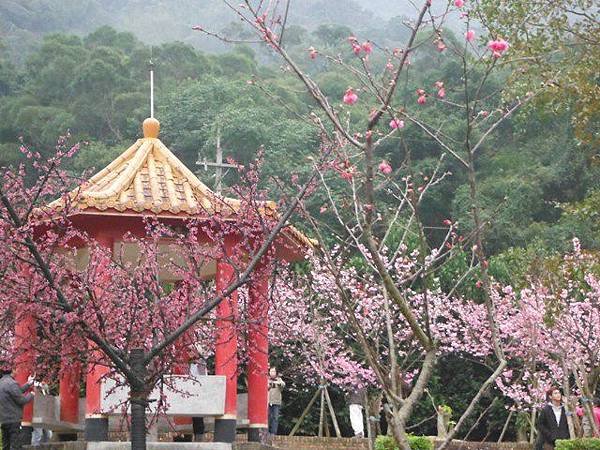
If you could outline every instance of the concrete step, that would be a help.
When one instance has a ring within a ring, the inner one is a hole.
[[[232,450],[232,444],[226,443],[201,442],[187,443],[158,442],[149,442],[147,445],[147,450]],[[131,444],[126,442],[89,442],[87,445],[86,450],[131,450]]]

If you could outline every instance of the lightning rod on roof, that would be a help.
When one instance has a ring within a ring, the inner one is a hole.
[[[154,119],[154,65],[151,58],[149,61],[150,83],[150,117]]]

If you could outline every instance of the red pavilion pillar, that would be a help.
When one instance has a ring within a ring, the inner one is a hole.
[[[24,312],[18,316],[15,326],[15,347],[18,352],[15,359],[15,379],[19,385],[26,384],[29,376],[33,375],[34,371],[36,356],[34,348],[34,343],[37,338],[37,328],[35,318],[27,312]],[[33,406],[34,400],[24,405],[22,421],[22,442],[31,442],[31,437],[33,430],[32,424],[33,418]]]
[[[77,424],[79,421],[79,398],[81,374],[81,367],[80,363],[76,361],[68,363],[66,360],[61,360],[61,367],[59,385],[60,411],[60,420],[68,423]]]
[[[266,267],[261,265],[255,269],[249,288],[249,310],[248,351],[249,355],[248,368],[248,416],[249,422],[248,441],[261,442],[261,437],[266,435],[268,428],[268,372],[269,368],[268,353],[268,312],[269,308],[268,295],[268,281],[269,273]]]
[[[215,430],[214,441],[219,442],[231,442],[235,441],[237,414],[237,335],[235,319],[237,318],[238,302],[238,295],[235,290],[229,297],[223,299],[217,308],[215,359],[215,374],[226,376],[226,394],[224,415],[215,420]],[[216,285],[217,293],[225,290],[235,278],[234,268],[225,259],[217,260],[216,275]],[[225,243],[227,254],[230,254],[232,243],[229,239]]]
[[[176,352],[179,354],[180,362],[173,367],[173,375],[189,375],[190,371],[190,365],[189,361],[190,357],[190,352],[187,343],[186,335],[183,335],[175,344]],[[175,425],[184,428],[189,428],[192,423],[192,418],[187,416],[175,416],[174,421]]]
[[[89,365],[86,377],[86,407],[85,430],[85,441],[108,441],[108,416],[102,414],[101,409],[102,394],[101,391],[101,380],[109,371],[108,367],[95,363],[102,358],[103,353],[91,341],[89,344],[92,349],[91,361]],[[114,239],[108,235],[103,233],[95,236],[96,242],[102,247],[111,255],[113,251]],[[100,286],[97,287],[97,295],[101,295],[104,283],[109,283],[108,274],[105,276],[99,275],[99,280]]]

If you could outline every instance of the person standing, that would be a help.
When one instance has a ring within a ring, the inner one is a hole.
[[[33,429],[32,436],[31,446],[38,447],[42,444],[50,442],[53,434],[51,430],[43,428],[37,428],[37,427]]]
[[[194,363],[193,361],[190,365],[190,376],[195,379],[199,379],[199,378],[207,375],[207,368],[206,361],[199,355]],[[205,425],[203,417],[192,417],[192,423],[194,439],[195,442],[202,442],[205,431]]]
[[[581,420],[582,434],[583,437],[594,437],[594,429],[587,416],[582,406],[576,406],[576,413],[580,420]],[[600,430],[600,399],[594,397],[593,404],[593,416],[597,429]]]
[[[555,441],[559,439],[569,439],[570,437],[565,408],[562,404],[562,394],[559,388],[553,387],[547,391],[547,396],[548,404],[541,409],[537,423],[538,437],[535,448],[537,450],[547,450],[554,449]]]
[[[276,368],[271,367],[269,371],[269,387],[268,400],[269,432],[272,436],[277,434],[280,409],[282,404],[282,391],[285,386],[285,382],[279,377]]]
[[[36,448],[42,444],[50,442],[53,433],[50,429],[40,428],[37,427],[33,429],[32,436],[31,445]],[[43,395],[49,395],[49,385],[45,382],[35,382],[34,386],[38,388],[38,392]]]
[[[19,386],[12,376],[12,370],[6,363],[0,370],[0,426],[2,438],[2,450],[20,450],[22,445],[21,440],[21,424],[23,413],[23,407],[28,403],[34,399],[34,392],[24,394],[33,386],[34,378],[30,377],[25,385]]]
[[[354,390],[350,392],[348,398],[350,421],[355,437],[364,437],[364,427],[363,412],[365,396],[365,388],[354,388]]]

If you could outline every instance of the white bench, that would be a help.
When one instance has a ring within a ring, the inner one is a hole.
[[[218,375],[206,375],[193,378],[185,375],[169,375],[169,386],[165,383],[163,394],[166,398],[167,407],[162,412],[169,416],[219,416],[224,414],[226,381],[226,377]],[[101,385],[101,412],[108,415],[123,414],[123,406],[129,398],[128,388],[124,386],[118,386],[115,380],[108,379]],[[157,386],[151,393],[149,397],[150,400],[158,400],[162,394]],[[156,402],[150,402],[148,413],[153,413],[156,408]]]
[[[185,375],[169,375],[169,382],[174,388],[165,388],[164,392],[168,405],[163,413],[169,416],[217,417],[224,414],[226,381],[226,376],[209,375],[192,378]],[[59,432],[75,433],[84,430],[86,408],[85,399],[79,399],[79,422],[75,423],[60,421],[60,400],[59,396],[43,395],[40,391],[36,391],[33,412],[32,426],[36,428],[44,428]],[[127,401],[129,397],[128,387],[117,385],[116,381],[108,379],[101,385],[101,413],[110,416],[120,416],[124,412],[122,407]],[[150,395],[150,399],[158,399],[161,391],[157,388]],[[156,402],[150,402],[148,414],[153,414],[156,408]]]
[[[84,430],[85,406],[85,399],[79,399],[79,422],[76,424],[60,420],[60,398],[57,396],[45,395],[36,389],[33,410],[32,426],[35,428],[44,428],[59,432],[73,433]]]

